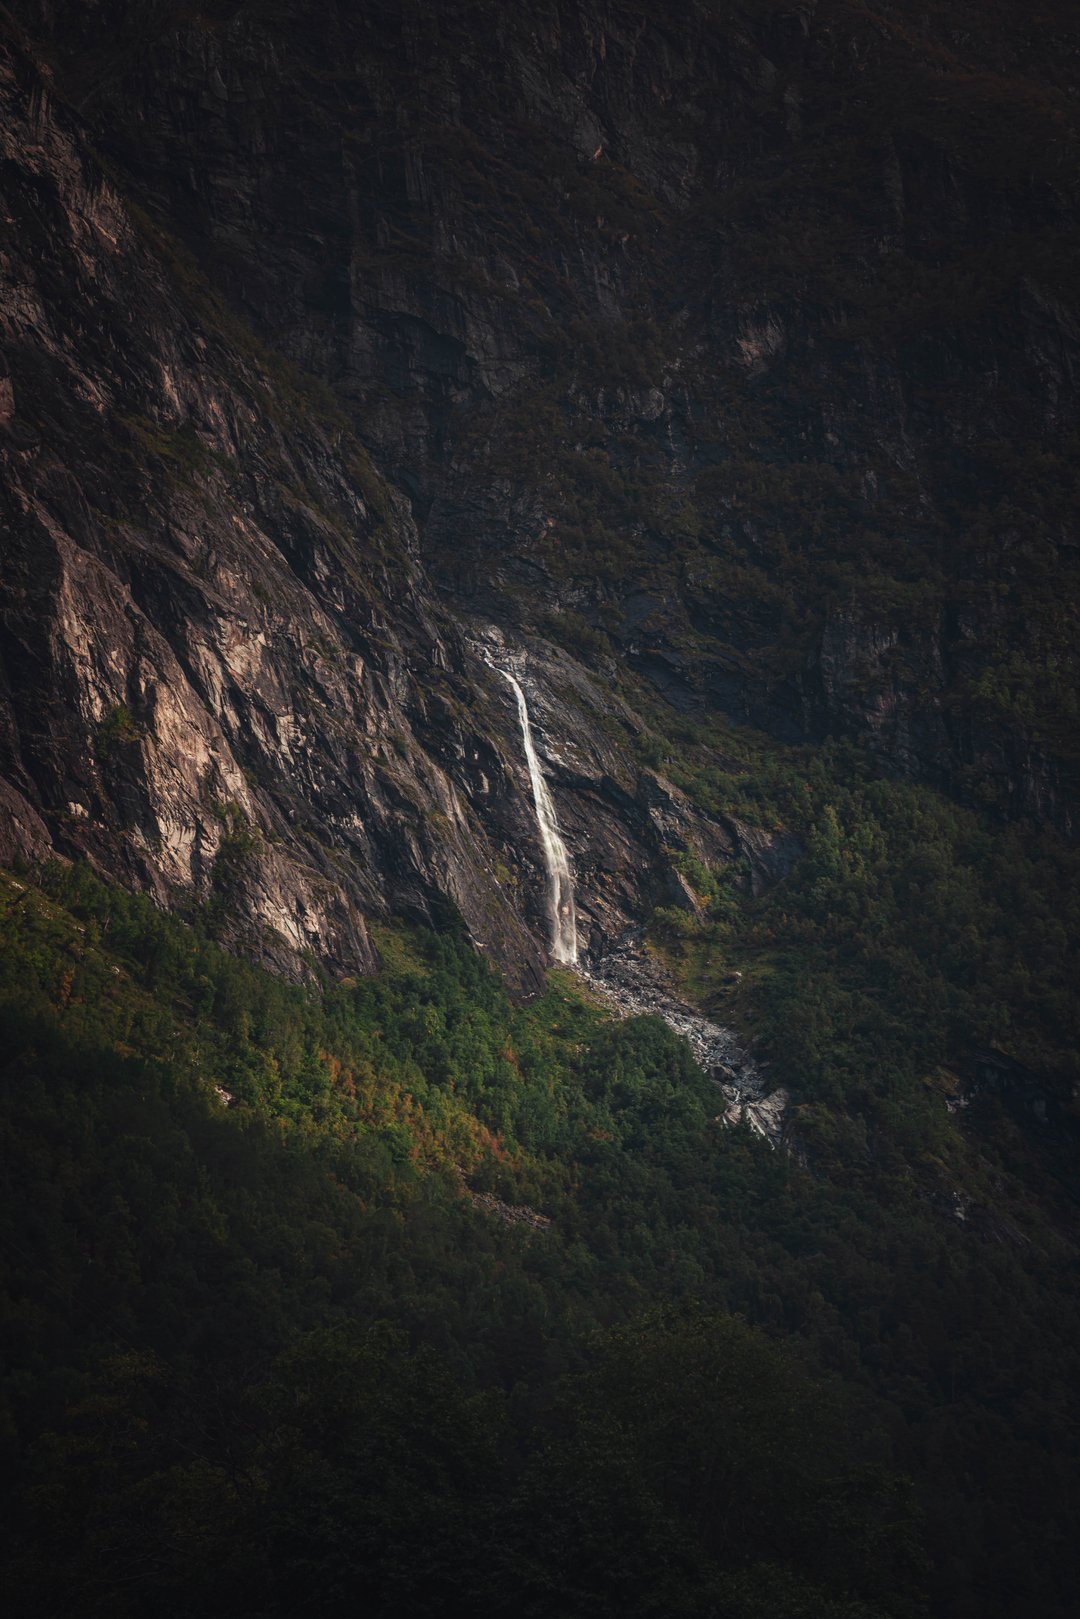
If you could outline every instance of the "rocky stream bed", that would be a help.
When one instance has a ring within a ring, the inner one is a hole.
[[[655,1015],[661,1017],[674,1031],[686,1039],[698,1064],[716,1081],[726,1101],[722,1121],[731,1126],[744,1122],[775,1146],[783,1141],[788,1092],[781,1087],[769,1090],[767,1076],[749,1052],[734,1029],[710,1021],[679,1000],[661,969],[642,952],[639,930],[633,930],[604,955],[592,961],[577,963],[575,970],[596,997],[620,1017]]]

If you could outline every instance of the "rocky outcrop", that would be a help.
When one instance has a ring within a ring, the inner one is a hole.
[[[733,835],[734,851],[748,867],[750,891],[756,898],[786,876],[802,852],[802,845],[798,839],[789,834],[752,826],[732,816],[728,821]]]
[[[541,1214],[527,1205],[511,1205],[490,1193],[467,1190],[466,1195],[474,1208],[506,1225],[524,1227],[527,1231],[542,1232],[549,1230],[552,1222],[550,1218]]]

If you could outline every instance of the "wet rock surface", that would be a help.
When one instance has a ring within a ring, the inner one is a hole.
[[[770,1091],[766,1074],[753,1058],[736,1031],[705,1018],[678,999],[664,970],[644,952],[639,934],[622,939],[610,952],[579,964],[577,972],[600,1002],[621,1017],[658,1016],[688,1043],[699,1066],[715,1080],[727,1102],[722,1118],[727,1125],[744,1122],[775,1146],[783,1140],[788,1093],[781,1087]]]

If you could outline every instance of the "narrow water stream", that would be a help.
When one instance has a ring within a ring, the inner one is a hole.
[[[540,765],[533,740],[527,702],[522,687],[512,673],[492,664],[514,690],[547,875],[547,907],[549,916],[550,946],[553,959],[562,964],[575,964],[578,959],[577,934],[573,882],[568,853],[560,832],[554,804]]]
[[[679,1002],[638,946],[626,945],[597,960],[579,961],[573,878],[567,848],[561,835],[556,810],[535,747],[526,696],[518,678],[495,662],[484,648],[484,660],[509,683],[514,692],[546,872],[546,898],[552,959],[563,965],[572,966],[597,996],[621,1017],[656,1014],[688,1042],[699,1065],[716,1080],[727,1102],[724,1121],[733,1124],[743,1119],[775,1145],[780,1141],[787,1095],[782,1089],[768,1093],[764,1078],[733,1029],[713,1023]]]

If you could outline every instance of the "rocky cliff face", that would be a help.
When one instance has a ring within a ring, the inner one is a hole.
[[[611,696],[613,670],[630,667],[681,708],[719,707],[794,740],[845,732],[872,746],[893,767],[1069,829],[1073,768],[1070,592],[1076,554],[1069,451],[1079,356],[1065,153],[1075,134],[1076,24],[1052,10],[1036,44],[997,19],[973,33],[960,4],[933,28],[905,6],[687,4],[661,16],[630,3],[289,7],[20,1],[4,32],[0,430],[4,509],[1,760],[6,849],[80,851],[161,895],[211,899],[246,943],[284,962],[309,949],[362,969],[375,959],[363,920],[390,908],[430,917],[447,904],[526,988],[543,961],[542,876],[512,697],[476,650],[493,628],[525,658],[530,704],[578,874],[585,938],[597,946],[678,888],[671,847],[736,845],[637,767],[635,714]]]
[[[4,853],[80,852],[171,902],[189,894],[218,905],[233,936],[285,966],[307,949],[358,969],[374,963],[363,918],[391,909],[429,918],[449,902],[471,933],[525,988],[537,982],[543,953],[542,876],[516,714],[505,687],[455,621],[433,604],[407,503],[377,475],[345,421],[232,323],[190,266],[119,198],[31,63],[10,54],[4,70],[4,210],[12,229],[4,259],[3,312],[8,360],[4,432]],[[581,866],[586,933],[616,929],[667,879],[663,848],[626,747],[635,726],[569,656],[541,646],[525,658],[527,683]]]

